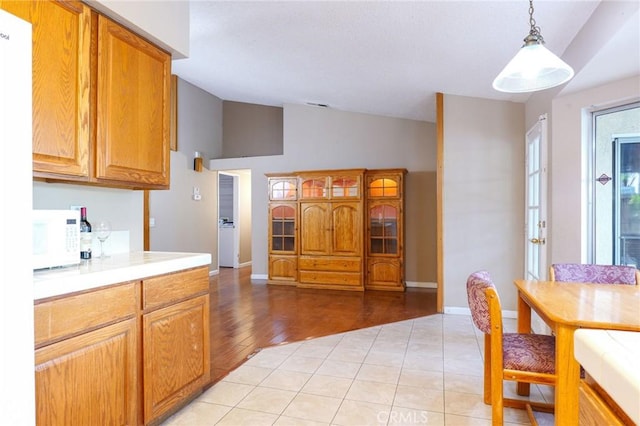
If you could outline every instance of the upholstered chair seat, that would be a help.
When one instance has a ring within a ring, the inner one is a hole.
[[[503,336],[503,368],[509,370],[516,370],[550,374],[555,374],[555,337],[547,335],[510,333],[505,333]]]

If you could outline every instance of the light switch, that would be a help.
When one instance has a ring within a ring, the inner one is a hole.
[[[155,227],[155,219],[154,217],[150,217],[149,220],[149,227]]]
[[[192,196],[193,200],[198,201],[202,200],[201,199],[201,196],[199,187],[193,187],[193,192]]]

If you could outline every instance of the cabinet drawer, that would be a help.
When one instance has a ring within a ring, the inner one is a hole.
[[[361,258],[357,257],[300,257],[298,266],[299,270],[318,271],[352,272],[361,273]]]
[[[131,282],[86,293],[74,295],[60,299],[42,302],[34,305],[35,341],[36,348],[46,343],[69,336],[135,315],[139,300],[136,289],[136,282]]]
[[[142,301],[144,310],[151,309],[191,297],[200,293],[205,293],[209,291],[209,286],[208,267],[203,267],[150,278],[143,280],[143,286]]]
[[[300,271],[299,276],[300,283],[305,284],[309,284],[345,286],[362,286],[361,273],[330,272],[320,271]]]

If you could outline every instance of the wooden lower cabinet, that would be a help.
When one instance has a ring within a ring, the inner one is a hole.
[[[594,381],[592,377],[587,374],[585,378],[580,381],[579,390],[579,424],[582,426],[597,426],[601,425],[614,426],[632,425],[635,424],[629,417],[608,394]]]
[[[35,333],[35,359],[36,421],[38,425],[122,425],[157,424],[203,390],[210,380],[209,286],[207,266],[195,268],[75,294],[37,301],[34,307]]]
[[[294,255],[269,255],[269,272],[268,279],[270,284],[292,285],[296,285],[298,272],[297,267],[298,257]]]
[[[210,375],[209,346],[209,295],[204,295],[154,311],[143,316],[144,344],[144,414],[146,424],[161,416],[199,391],[208,383]]]
[[[138,412],[137,399],[138,387],[137,374],[138,352],[136,319],[132,318],[74,337],[38,349],[35,353],[36,411],[36,421],[38,425],[136,425]]]

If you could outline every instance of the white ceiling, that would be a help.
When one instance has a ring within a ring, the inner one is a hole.
[[[487,1],[483,0],[399,1],[200,1],[190,2],[190,58],[173,61],[173,72],[185,80],[224,100],[270,105],[320,103],[336,109],[435,122],[435,92],[474,97],[525,102],[527,94],[514,95],[497,92],[490,87],[493,79],[516,52],[529,30],[528,2],[524,0]],[[611,80],[640,74],[640,14],[636,6],[634,18],[624,19],[626,24],[606,33],[612,37],[584,67],[565,89],[577,90]],[[601,2],[588,0],[555,1],[536,0],[534,16],[549,49],[561,57]]]

